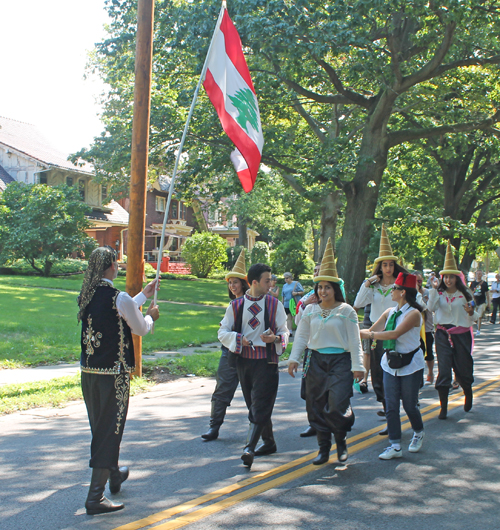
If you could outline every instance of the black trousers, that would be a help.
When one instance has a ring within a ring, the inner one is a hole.
[[[496,297],[498,298],[492,298],[492,313],[490,319],[490,323],[491,321],[494,325],[496,323],[496,319],[497,313],[500,303],[500,297]]]
[[[261,425],[265,425],[271,418],[278,390],[279,379],[278,364],[269,364],[266,359],[250,359],[238,357],[237,362],[237,371],[246,405],[249,411],[248,418],[251,423]]]
[[[353,395],[353,375],[351,369],[351,358],[350,353],[334,354],[323,354],[312,351],[310,363],[306,376],[306,406],[309,424],[318,431],[344,434],[351,430],[355,420],[355,416],[350,404],[350,399]]]
[[[128,409],[130,385],[130,373],[124,373],[117,375],[108,375],[82,372],[81,377],[82,391],[88,414],[92,436],[91,447],[91,456],[89,464],[90,468],[109,468],[118,466],[119,452]]]
[[[383,374],[383,370],[381,367],[381,360],[384,354],[383,341],[377,340],[375,349],[370,349],[370,364],[371,378],[373,389],[376,395],[377,401],[384,403],[385,400],[384,395]]]
[[[237,370],[235,367],[229,365],[228,360],[228,349],[222,346],[222,353],[220,359],[216,377],[216,387],[214,392],[212,395],[212,401],[218,400],[228,406],[230,405],[233,398],[239,382]]]
[[[452,382],[452,369],[454,370],[458,383],[464,388],[470,388],[474,382],[473,371],[473,360],[471,352],[472,348],[472,337],[469,331],[465,333],[451,335],[453,344],[453,348],[449,343],[448,334],[438,328],[435,335],[435,345],[438,364],[438,374],[434,388],[444,387],[449,388]]]

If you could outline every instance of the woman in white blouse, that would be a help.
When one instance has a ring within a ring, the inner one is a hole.
[[[351,430],[355,417],[350,405],[350,399],[353,394],[352,387],[354,379],[362,379],[364,374],[362,362],[362,352],[357,314],[345,301],[341,288],[342,281],[337,275],[331,242],[329,238],[319,274],[315,279],[315,294],[322,304],[309,304],[305,309],[298,327],[289,362],[288,372],[294,378],[297,371],[300,355],[307,348],[307,357],[303,375],[306,379],[306,405],[309,423],[317,432],[319,452],[312,464],[319,465],[328,461],[331,447],[331,432],[334,434],[337,450],[338,460],[343,463],[348,457],[346,434]]]
[[[435,312],[434,320],[437,328],[435,335],[435,347],[438,360],[438,375],[436,380],[435,387],[438,391],[441,405],[439,419],[446,419],[447,413],[449,388],[452,382],[452,368],[465,396],[464,411],[469,412],[472,407],[473,362],[472,353],[473,344],[472,331],[472,324],[479,318],[472,303],[472,295],[463,282],[452,252],[450,242],[447,251],[444,268],[440,273],[442,277],[440,281],[435,278],[431,281],[432,288],[429,295],[428,309]]]
[[[422,445],[424,434],[423,424],[418,404],[418,395],[424,368],[424,358],[420,343],[420,331],[422,323],[421,311],[424,309],[417,302],[416,275],[400,272],[392,289],[391,297],[397,306],[385,311],[370,329],[361,331],[361,338],[374,340],[382,345],[384,352],[381,362],[386,406],[386,415],[390,445],[379,455],[380,459],[386,460],[402,457],[401,438],[400,402],[401,400],[414,432],[409,448],[409,452],[418,452]]]
[[[375,265],[371,277],[364,281],[359,290],[353,305],[357,310],[370,304],[370,321],[374,324],[386,310],[396,305],[391,297],[391,290],[399,273],[408,271],[397,263],[397,258],[393,253],[384,224],[382,225],[379,255],[375,260]],[[385,408],[383,381],[383,371],[381,367],[381,360],[384,353],[380,343],[371,343],[370,354],[365,357],[365,364],[367,371],[371,371],[371,382],[378,402],[382,403],[384,411],[378,411],[379,416],[385,416]],[[386,435],[388,430],[383,430],[379,434]]]

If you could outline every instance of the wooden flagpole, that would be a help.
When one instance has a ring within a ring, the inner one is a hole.
[[[154,10],[154,0],[138,0],[137,15],[137,31],[135,73],[134,107],[132,136],[129,222],[127,255],[126,290],[132,297],[142,291],[144,270],[144,252],[146,201],[148,162],[150,111],[152,67],[152,53]],[[135,357],[135,376],[142,376],[142,337],[133,334]]]

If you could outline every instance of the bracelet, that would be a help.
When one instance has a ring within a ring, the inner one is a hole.
[[[370,333],[370,339],[373,340],[374,340],[374,333],[372,330]]]

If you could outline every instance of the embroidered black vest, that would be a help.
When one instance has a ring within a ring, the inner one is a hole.
[[[82,323],[81,348],[81,368],[84,373],[116,374],[133,371],[135,366],[134,351],[131,331],[126,321],[120,316],[116,307],[116,301],[119,291],[107,282],[103,282],[98,286],[92,299],[86,309]]]

